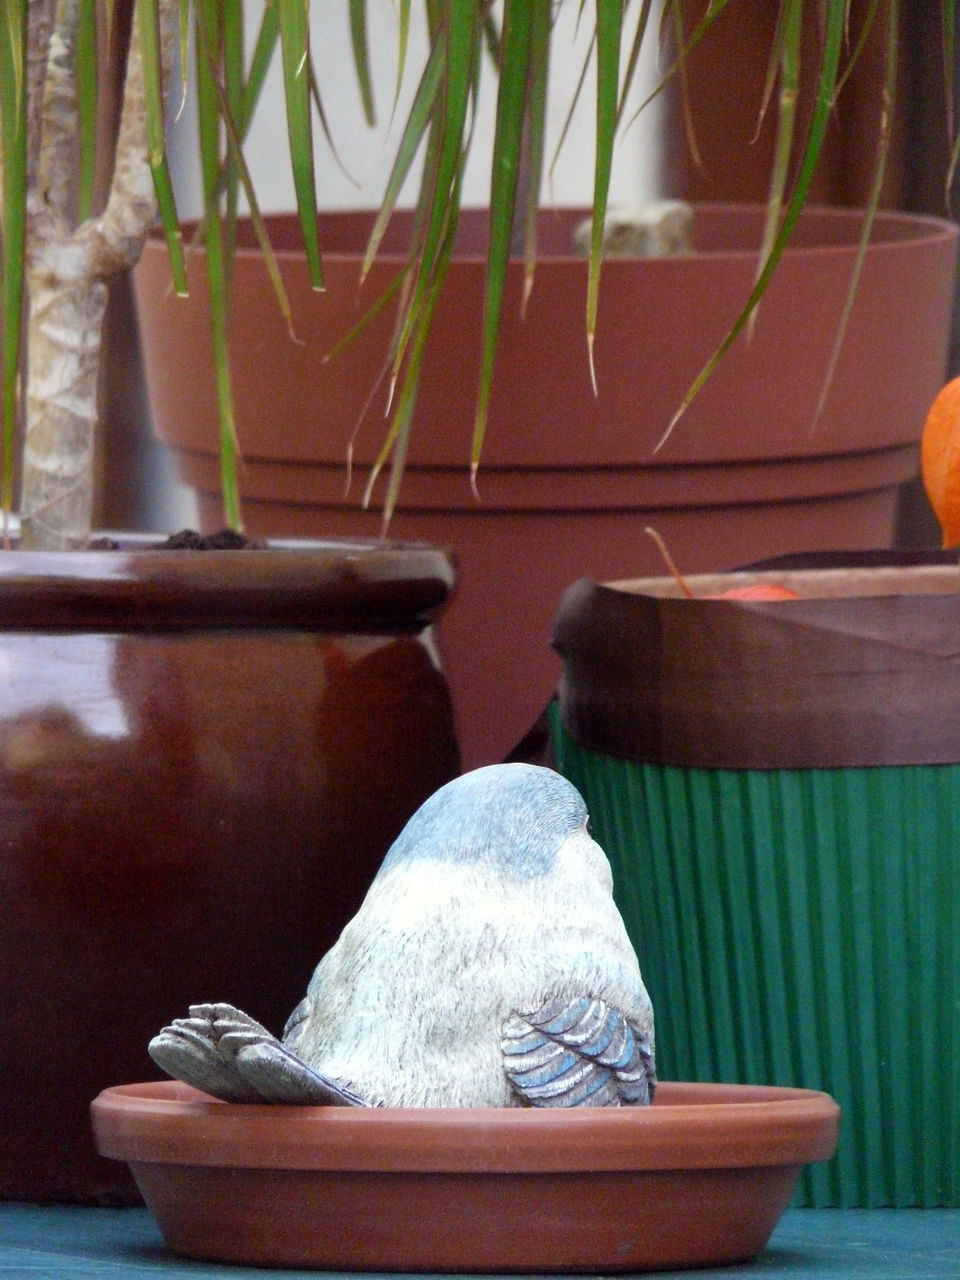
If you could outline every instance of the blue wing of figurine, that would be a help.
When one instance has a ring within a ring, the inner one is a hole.
[[[580,997],[570,1001],[552,1001],[533,1013],[514,1013],[503,1024],[501,1042],[505,1072],[520,1100],[527,1105],[545,1107],[595,1106],[645,1104],[652,1101],[655,1084],[652,1053],[649,1043],[635,1032],[621,1011],[599,999]]]

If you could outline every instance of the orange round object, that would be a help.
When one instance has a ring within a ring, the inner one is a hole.
[[[797,599],[797,593],[783,586],[775,584],[756,584],[756,585],[733,588],[711,598],[722,599],[763,600],[774,600]]]
[[[936,396],[926,417],[921,440],[921,475],[928,499],[941,527],[944,548],[960,544],[960,376],[947,383]]]

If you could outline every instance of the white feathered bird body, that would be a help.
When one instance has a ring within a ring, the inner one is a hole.
[[[562,842],[547,873],[538,869],[492,877],[484,861],[411,857],[384,867],[360,910],[316,969],[304,1001],[292,1017],[283,1043],[309,1065],[372,1103],[413,1106],[504,1106],[521,1104],[504,1071],[500,1031],[511,1014],[536,1011],[549,1002],[588,995],[616,1006],[653,1046],[652,1012],[636,958],[613,900],[609,863],[598,846],[581,827]]]
[[[305,997],[289,1019],[282,1043],[233,1005],[197,1005],[153,1039],[149,1051],[168,1072],[227,1101],[466,1107],[616,1105],[650,1102],[655,1088],[653,1013],[634,951],[614,902],[610,864],[589,833],[586,806],[576,789],[556,772],[537,765],[506,764],[477,769],[445,785],[422,805],[395,841],[356,915],[315,970]]]

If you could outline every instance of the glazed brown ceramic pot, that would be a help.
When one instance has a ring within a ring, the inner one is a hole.
[[[445,661],[458,707],[465,764],[488,763],[513,746],[550,698],[560,671],[547,642],[556,603],[569,582],[663,571],[644,525],[656,525],[686,572],[719,569],[787,551],[891,545],[899,485],[918,471],[917,442],[926,408],[944,378],[957,229],[938,219],[883,213],[877,220],[841,355],[822,414],[815,419],[857,252],[861,216],[849,208],[807,211],[764,299],[751,337],[739,340],[665,445],[656,447],[682,397],[738,313],[753,285],[764,218],[761,207],[701,206],[696,212],[696,252],[671,258],[608,261],[602,275],[596,346],[598,395],[591,387],[584,333],[586,263],[570,252],[572,229],[584,211],[565,210],[541,216],[537,277],[526,315],[521,319],[522,262],[510,263],[477,502],[470,490],[467,469],[479,364],[486,216],[469,211],[429,342],[395,534],[456,547],[462,564],[458,608],[444,629]],[[382,443],[384,397],[377,390],[394,321],[389,307],[329,364],[322,361],[399,271],[408,219],[397,217],[362,291],[357,282],[371,216],[323,215],[326,291],[313,292],[291,222],[271,221],[299,343],[290,341],[256,247],[240,252],[234,286],[233,337],[246,518],[251,529],[268,534],[369,536],[380,528],[378,512],[359,509],[367,468]],[[163,244],[149,244],[134,279],[152,418],[161,438],[177,449],[181,475],[198,489],[206,526],[220,525],[218,433],[200,255],[195,256],[189,301],[173,295]],[[361,417],[350,493],[345,486],[347,446]]]
[[[357,907],[389,844],[416,807],[459,768],[448,689],[437,663],[431,624],[446,604],[455,576],[449,556],[428,547],[332,544],[257,551],[0,553],[0,1081],[0,1196],[30,1200],[133,1198],[134,1186],[122,1167],[97,1157],[89,1133],[88,1102],[104,1086],[154,1073],[145,1045],[159,1027],[200,999],[229,999],[278,1032],[304,991],[313,967]]]
[[[409,1109],[230,1106],[174,1082],[107,1089],[92,1105],[99,1150],[130,1163],[169,1246],[189,1256],[241,1263],[385,1271],[629,1271],[726,1263],[750,1258],[762,1249],[787,1202],[801,1165],[829,1157],[837,1140],[838,1108],[828,1095],[800,1090],[661,1083],[653,1107],[544,1109]]]

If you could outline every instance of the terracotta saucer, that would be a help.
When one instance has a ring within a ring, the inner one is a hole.
[[[227,1105],[173,1081],[107,1088],[92,1104],[93,1127],[100,1154],[127,1161],[169,1247],[191,1257],[247,1264],[385,1271],[630,1271],[733,1263],[762,1251],[805,1163],[828,1158],[835,1150],[839,1110],[829,1095],[805,1090],[735,1085],[660,1083],[652,1108],[552,1110],[484,1110],[297,1108]]]

